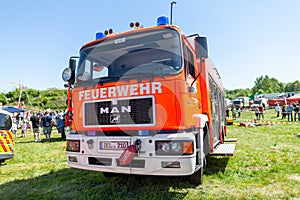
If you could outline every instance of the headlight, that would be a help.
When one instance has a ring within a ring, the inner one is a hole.
[[[80,152],[80,140],[67,140],[66,143],[66,151],[79,152]]]
[[[156,155],[190,155],[194,153],[194,146],[192,141],[156,141],[155,144]]]
[[[73,74],[71,68],[67,68],[65,69],[64,69],[62,73],[62,77],[63,81],[67,81],[66,82],[70,80],[71,79]]]
[[[182,152],[182,145],[178,143],[171,143],[170,146],[171,146],[171,150],[174,152],[178,152],[178,153]]]
[[[169,144],[167,143],[162,143],[161,146],[161,150],[164,152],[169,152],[170,150]]]

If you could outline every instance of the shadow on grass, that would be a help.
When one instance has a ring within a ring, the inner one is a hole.
[[[173,199],[184,199],[192,185],[188,183],[184,177],[172,177],[150,176],[118,175],[114,177],[107,178],[100,172],[87,171],[69,168],[54,172],[29,179],[12,181],[1,185],[0,190],[0,196],[2,200],[11,199],[93,199]]]
[[[22,140],[24,141],[15,140],[16,145],[18,143],[22,144],[23,142],[23,144],[26,143],[46,143],[59,142],[66,141],[61,139],[62,138],[55,137],[53,138],[51,138],[51,142],[50,142],[45,139],[41,139],[40,142],[35,142],[33,138],[31,139],[33,140]]]
[[[228,163],[229,157],[209,157],[207,164],[207,166],[204,171],[204,174],[207,175],[211,175],[221,173],[219,172],[224,173],[227,165]]]

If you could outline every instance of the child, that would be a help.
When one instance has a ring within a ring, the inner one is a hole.
[[[17,130],[18,126],[17,128],[17,123],[16,119],[13,120],[12,129],[14,133],[14,139],[18,138],[17,137]]]
[[[26,137],[27,123],[24,121],[23,120],[21,133],[22,135],[20,136],[25,138]]]

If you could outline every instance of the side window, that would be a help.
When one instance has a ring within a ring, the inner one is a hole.
[[[93,66],[93,73],[92,78],[93,80],[98,79],[104,77],[108,77],[108,68],[97,63],[94,63]]]
[[[196,78],[195,73],[194,60],[193,55],[190,49],[188,47],[187,49],[188,62],[189,60],[188,64],[189,74],[194,78]]]
[[[10,116],[6,114],[0,113],[0,130],[10,130],[12,126],[12,121]]]
[[[187,76],[187,75],[191,75],[194,78],[196,78],[195,71],[194,63],[194,59],[192,51],[190,50],[186,44],[184,44],[184,52],[185,60],[184,58],[186,73],[186,78]]]
[[[91,62],[89,60],[85,60],[84,63],[82,63],[80,67],[77,75],[77,79],[80,81],[86,81],[90,79],[91,67]]]

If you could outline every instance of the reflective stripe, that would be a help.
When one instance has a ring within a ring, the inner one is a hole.
[[[12,130],[10,131],[6,131],[10,140],[13,142],[14,142],[14,134]]]
[[[0,152],[13,152],[12,144],[13,142],[13,132],[11,131],[0,131]]]
[[[8,152],[8,151],[5,146],[4,144],[1,144],[0,148],[0,152]]]

